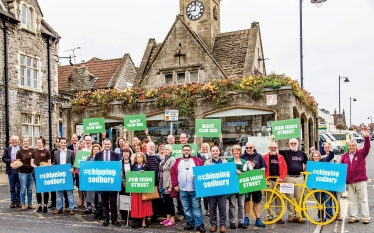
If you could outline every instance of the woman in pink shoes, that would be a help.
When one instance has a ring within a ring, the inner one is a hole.
[[[173,201],[173,199],[170,195],[172,191],[172,187],[170,173],[171,168],[174,164],[176,160],[175,159],[172,155],[172,149],[171,145],[168,144],[163,147],[164,153],[164,159],[160,164],[160,169],[159,167],[160,174],[159,172],[160,176],[159,188],[162,192],[162,194],[164,198],[164,203],[167,217],[166,220],[160,223],[161,224],[165,226],[171,226],[175,225],[175,209]]]

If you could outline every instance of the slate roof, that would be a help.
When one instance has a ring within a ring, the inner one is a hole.
[[[94,58],[83,64],[88,68],[89,72],[96,77],[98,77],[92,88],[95,89],[107,88],[112,78],[115,74],[121,63],[123,58],[111,59],[105,60]],[[59,90],[66,91],[68,90],[68,82],[69,76],[73,73],[74,66],[60,66],[58,69],[58,84]]]
[[[218,34],[215,39],[215,42],[212,53],[213,57],[225,72],[226,74],[233,75],[242,75],[246,59],[251,30],[243,30],[239,31]]]

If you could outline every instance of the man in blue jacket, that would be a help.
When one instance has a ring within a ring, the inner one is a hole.
[[[10,187],[10,196],[11,201],[10,208],[21,207],[20,194],[20,182],[17,169],[12,169],[10,166],[11,163],[16,160],[16,157],[17,151],[22,148],[19,145],[19,140],[18,136],[13,135],[10,139],[11,143],[11,146],[5,149],[4,154],[2,157],[2,161],[6,164],[6,173],[8,176],[9,183]]]

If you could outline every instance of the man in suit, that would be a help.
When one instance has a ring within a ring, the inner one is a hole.
[[[104,215],[104,219],[103,226],[107,226],[109,222],[109,203],[110,201],[111,220],[113,225],[120,227],[121,225],[117,220],[118,216],[117,212],[117,196],[118,192],[108,191],[104,191],[101,195],[102,199]],[[122,157],[118,154],[110,150],[111,146],[111,141],[107,138],[105,138],[103,142],[103,146],[104,150],[96,154],[94,161],[120,161]]]
[[[54,160],[53,165],[67,164],[71,164],[73,168],[74,160],[74,152],[71,150],[67,149],[67,139],[63,137],[61,138],[60,139],[60,150],[55,151],[54,154]],[[57,207],[53,214],[58,214],[62,213],[63,201],[63,191],[58,191],[57,194]],[[74,215],[75,214],[74,207],[74,203],[73,190],[66,190],[68,198],[69,205],[70,215]],[[71,173],[73,170],[71,167]]]
[[[23,148],[19,146],[19,140],[18,136],[13,135],[10,139],[11,143],[11,146],[5,149],[4,154],[2,157],[2,161],[6,164],[6,173],[8,176],[8,181],[9,179],[11,201],[10,208],[21,207],[20,192],[20,181],[18,175],[18,170],[16,169],[12,169],[10,166],[11,163],[16,160],[16,155],[18,150]]]
[[[75,155],[78,149],[77,147],[76,149],[76,144],[78,141],[78,136],[77,134],[73,134],[71,138],[71,143],[73,143],[66,148],[69,149],[73,151],[74,152],[74,156]]]

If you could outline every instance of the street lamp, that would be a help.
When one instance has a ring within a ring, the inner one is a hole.
[[[355,101],[357,101],[356,98],[351,98],[350,96],[350,126],[352,126],[351,119],[352,118],[351,115],[351,104],[352,100]]]
[[[367,118],[370,119],[371,123],[370,127],[371,131],[371,134],[373,134],[373,128],[372,117],[371,116]]]
[[[346,83],[350,82],[348,78],[346,77],[340,77],[340,74],[339,76],[339,109],[338,122],[336,123],[340,123],[340,107],[341,103],[340,98],[340,87],[341,79],[344,79],[344,83],[348,84]]]
[[[301,87],[303,87],[303,46],[302,39],[303,41],[302,28],[302,4],[303,0],[300,0],[299,2],[300,8],[299,12],[300,16],[300,74],[301,72],[300,83]],[[323,3],[324,2],[328,0],[311,0],[311,3],[317,5],[315,6],[320,7]]]

